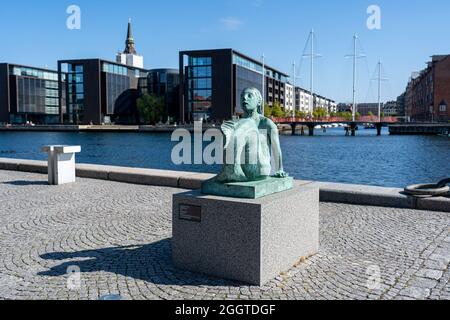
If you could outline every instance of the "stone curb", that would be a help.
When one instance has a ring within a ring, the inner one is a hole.
[[[333,183],[329,183],[317,182],[321,191],[321,201],[344,203],[356,203],[364,205],[375,206],[382,202],[384,206],[402,208],[414,208],[415,206],[416,199],[403,194],[402,189],[357,185]]]
[[[215,175],[209,174],[188,172],[163,170],[134,168],[114,166],[86,164],[76,164],[76,176],[82,178],[86,178],[136,184],[178,188],[183,189],[199,189],[203,181],[211,178]],[[19,171],[25,172],[47,174],[47,161],[26,160],[16,159],[0,158],[0,170]]]
[[[347,184],[331,183],[315,182],[319,185],[320,191],[320,197],[322,202],[330,202],[351,204],[400,208],[445,212],[450,212],[450,197],[418,198],[409,196],[404,194],[402,189]]]
[[[402,194],[403,189],[346,184],[302,181],[305,183],[316,184],[320,187],[320,201],[325,202],[344,203],[348,204],[415,209],[444,212],[450,212],[450,197],[427,198],[423,199],[412,197]],[[76,164],[76,177],[104,180],[127,183],[186,189],[199,189],[203,181],[211,178],[215,175],[209,174],[188,172],[133,168],[112,166],[85,164]],[[0,158],[0,170],[21,171],[26,172],[47,174],[47,162],[30,160]]]

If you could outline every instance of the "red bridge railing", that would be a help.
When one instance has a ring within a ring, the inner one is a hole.
[[[312,118],[303,118],[293,117],[277,118],[273,117],[272,120],[276,123],[313,123],[317,122],[318,123],[345,123],[352,122],[352,120],[347,118],[339,117],[334,117]],[[378,123],[379,121],[378,116],[361,116],[356,119],[356,122],[361,123]],[[399,118],[394,117],[383,117],[380,122],[387,123],[397,123]]]

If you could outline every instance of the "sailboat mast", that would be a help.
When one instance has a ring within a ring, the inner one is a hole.
[[[354,36],[353,46],[354,48],[353,57],[353,96],[352,115],[352,119],[354,123],[356,119],[356,108],[357,110],[356,101],[356,67],[357,51],[356,47],[357,43],[357,39],[358,37],[356,33]]]
[[[293,118],[295,117],[296,105],[296,63],[294,59],[293,64],[293,108],[292,115],[293,113]]]
[[[311,46],[311,63],[310,83],[311,103],[311,107],[310,109],[312,113],[314,110],[314,30],[312,29],[310,34]]]
[[[266,103],[265,86],[265,56],[263,53],[262,58],[262,89],[263,107],[263,114],[264,112],[264,108]]]
[[[382,64],[380,60],[378,63],[378,112],[379,122],[381,122],[381,80]]]

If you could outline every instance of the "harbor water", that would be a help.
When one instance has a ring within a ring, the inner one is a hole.
[[[392,187],[403,187],[409,184],[435,182],[450,175],[450,138],[438,136],[389,136],[387,129],[383,129],[383,134],[377,138],[375,130],[359,130],[356,137],[346,137],[342,128],[333,128],[323,132],[317,129],[314,137],[282,135],[281,140],[285,170],[297,179],[370,185]],[[45,160],[47,156],[39,150],[43,145],[80,145],[83,151],[77,155],[77,163],[85,163],[184,171],[216,173],[221,168],[217,166],[199,165],[174,165],[171,159],[172,148],[178,143],[171,141],[171,135],[166,133],[99,133],[23,132],[0,132],[0,158],[9,158]]]

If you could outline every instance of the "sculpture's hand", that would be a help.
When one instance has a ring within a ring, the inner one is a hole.
[[[276,178],[285,178],[289,176],[287,173],[282,170],[281,170],[277,172],[276,172],[274,176]]]

